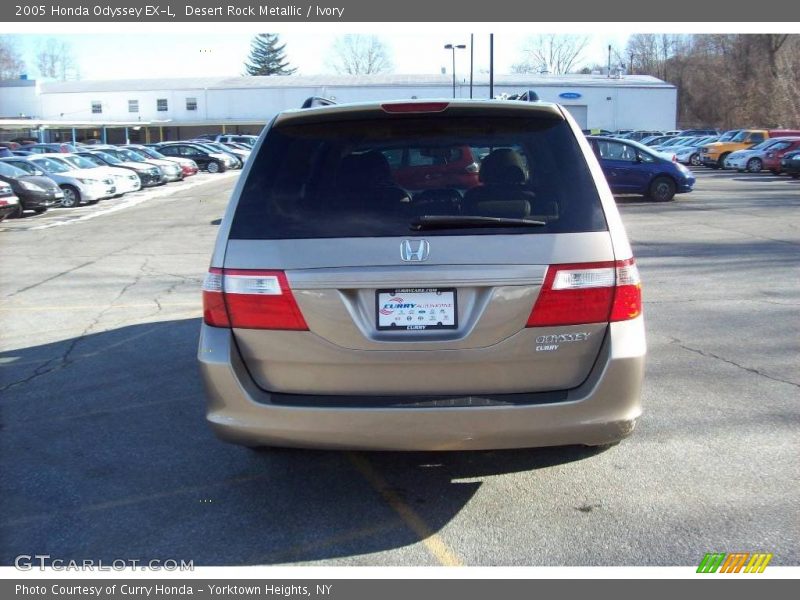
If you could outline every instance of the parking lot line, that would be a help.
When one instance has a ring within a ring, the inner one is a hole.
[[[336,535],[321,538],[305,544],[298,544],[257,557],[251,561],[260,564],[271,564],[279,562],[290,562],[298,557],[333,546],[375,536],[382,536],[404,525],[394,520],[356,529],[342,532]]]
[[[383,478],[372,466],[364,456],[358,453],[348,452],[347,455],[349,460],[374,489],[379,493],[386,502],[400,517],[405,523],[420,539],[427,549],[442,566],[464,566],[453,550],[451,550],[440,536],[434,532],[418,514],[396,494]]]

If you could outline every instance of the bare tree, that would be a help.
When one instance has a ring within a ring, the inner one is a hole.
[[[555,74],[565,74],[571,72],[576,65],[580,62],[589,42],[589,36],[566,34],[544,34],[529,38],[522,51],[523,59],[518,63],[512,65],[512,72],[519,73],[532,73],[547,72]]]
[[[393,68],[392,62],[388,48],[376,35],[347,34],[336,39],[332,47],[329,64],[337,73],[354,75],[390,72]]]
[[[36,63],[41,77],[65,81],[69,79],[79,79],[79,71],[70,46],[67,42],[60,42],[52,38],[49,39],[40,47],[36,57]]]
[[[9,37],[4,36],[0,36],[0,79],[17,79],[23,74],[25,67],[24,63]]]

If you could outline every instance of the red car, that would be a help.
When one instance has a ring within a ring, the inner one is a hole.
[[[781,160],[785,154],[800,149],[800,137],[788,137],[773,145],[764,153],[763,168],[776,175],[782,173]]]
[[[479,185],[479,165],[470,146],[457,146],[455,147],[418,148],[408,148],[383,151],[391,166],[395,182],[403,188],[414,191],[441,188],[469,189]]]

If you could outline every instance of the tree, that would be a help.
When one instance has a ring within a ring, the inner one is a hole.
[[[279,44],[278,34],[262,33],[256,35],[251,42],[251,51],[245,66],[246,75],[256,76],[293,75],[297,69],[289,67],[289,63],[285,55],[285,44]]]
[[[334,41],[328,63],[337,73],[353,75],[372,74],[392,71],[393,66],[388,47],[375,35],[347,34],[338,38]]]
[[[589,41],[589,36],[567,34],[544,34],[529,38],[522,51],[523,59],[518,63],[512,65],[512,73],[535,73],[548,72],[554,74],[565,74],[570,72],[580,61]]]
[[[51,79],[55,79],[63,81],[80,78],[79,71],[69,43],[50,38],[40,47],[36,57],[36,64],[41,77]]]
[[[5,79],[18,79],[23,73],[25,69],[25,65],[10,38],[4,36],[0,36],[0,80]]]

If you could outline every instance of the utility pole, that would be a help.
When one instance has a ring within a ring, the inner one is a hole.
[[[493,48],[493,34],[490,34],[490,53],[489,76],[489,99],[494,99],[494,68],[493,57],[494,53]]]
[[[470,34],[470,99],[474,98],[473,97],[473,84],[474,62],[474,34]]]

